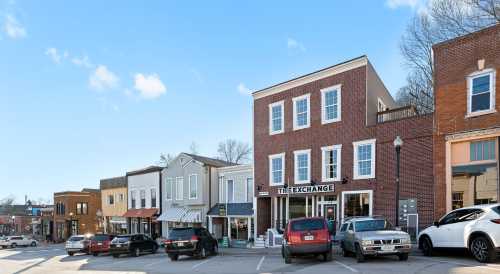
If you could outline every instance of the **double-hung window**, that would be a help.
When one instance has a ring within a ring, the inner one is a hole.
[[[369,140],[359,141],[353,143],[354,149],[354,179],[366,179],[375,178],[375,163],[376,139],[371,139]]]
[[[166,199],[168,200],[172,200],[173,194],[173,189],[174,179],[172,178],[166,178]]]
[[[270,155],[269,158],[269,172],[270,180],[269,178],[270,184],[271,186],[276,185],[283,185],[284,183],[285,169],[285,153],[281,153],[279,154]]]
[[[295,176],[295,184],[310,183],[310,167],[311,157],[310,153],[311,151],[312,150],[308,149],[306,150],[294,151],[295,168],[294,172]]]
[[[191,174],[189,177],[189,199],[197,199],[197,189],[198,185],[197,180],[197,175],[195,174]]]
[[[136,208],[136,192],[135,190],[131,190],[130,194],[131,200],[131,208]]]
[[[341,120],[341,85],[338,85],[330,87],[321,90],[322,101],[322,124],[336,122]]]
[[[150,190],[151,204],[151,208],[156,207],[157,207],[156,202],[156,189],[152,188]]]
[[[293,98],[293,129],[296,130],[309,127],[310,125],[310,94],[305,95]]]
[[[184,178],[182,177],[177,177],[176,180],[176,200],[183,200],[183,188]]]
[[[495,160],[496,143],[495,139],[490,139],[492,140],[487,140],[475,141],[470,143],[470,161],[474,161]]]
[[[146,192],[143,188],[141,191],[140,189],[140,202],[141,208],[145,208],[146,206]]]
[[[230,179],[231,180],[227,180],[227,202],[231,203],[234,202],[234,180]]]
[[[335,145],[333,146],[321,147],[322,153],[322,182],[340,181],[341,175],[341,145]]]
[[[284,132],[284,101],[280,101],[269,105],[269,126],[270,124],[269,131],[270,135],[282,133]]]
[[[108,196],[108,205],[113,205],[114,203],[114,196],[115,195],[111,194],[109,195]]]
[[[473,115],[477,114],[479,115],[483,113],[493,111],[495,108],[495,71],[490,69],[475,73],[468,77],[468,114]]]

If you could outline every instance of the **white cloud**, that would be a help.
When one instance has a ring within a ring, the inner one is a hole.
[[[135,79],[135,83],[134,88],[139,91],[140,95],[144,98],[148,99],[152,99],[156,98],[160,96],[166,92],[166,87],[162,82],[157,74],[145,75],[141,73],[137,73],[134,77]]]
[[[305,51],[306,49],[304,45],[296,40],[292,38],[288,38],[287,41],[287,48],[292,50],[296,50]]]
[[[9,37],[14,39],[26,37],[27,33],[25,28],[21,25],[13,15],[9,14],[7,14],[5,20],[4,29],[6,33]]]
[[[90,61],[88,56],[86,55],[85,55],[81,57],[73,57],[71,60],[71,62],[75,65],[80,67],[91,68],[93,67],[93,65]]]
[[[52,48],[48,48],[45,52],[45,55],[49,56],[52,60],[54,63],[58,63],[58,65],[61,61],[61,56],[58,52],[56,48],[50,47]]]
[[[90,76],[89,81],[89,86],[93,89],[98,90],[102,90],[115,88],[118,84],[119,78],[105,66],[103,65],[99,65],[92,73]]]
[[[425,4],[426,0],[387,0],[386,3],[387,6],[392,9],[396,9],[402,7],[409,7],[413,9],[419,9],[423,7],[425,7],[426,3]]]
[[[252,91],[247,87],[246,87],[244,83],[240,83],[237,87],[237,89],[240,94],[247,95],[251,95]]]

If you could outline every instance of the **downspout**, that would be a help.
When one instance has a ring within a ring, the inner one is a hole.
[[[208,170],[208,178],[209,176],[208,185],[208,196],[209,194],[208,201],[209,205],[208,207],[209,209],[207,210],[210,210],[212,205],[211,200],[212,192],[211,194],[212,189],[211,184],[212,184],[211,171],[211,166],[207,166]],[[208,216],[206,216],[206,222],[208,228]],[[207,212],[208,214],[208,211]]]

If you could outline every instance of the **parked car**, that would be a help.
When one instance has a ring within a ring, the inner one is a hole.
[[[495,204],[466,207],[454,210],[443,216],[440,220],[435,222],[432,226],[425,229],[419,233],[418,239],[419,247],[426,256],[432,256],[435,249],[444,248],[455,248],[468,249],[477,261],[482,262],[491,262],[495,261],[500,250],[500,203]]]
[[[333,257],[331,236],[332,232],[328,229],[328,225],[326,219],[317,217],[311,218],[303,218],[291,219],[286,226],[283,236],[282,255],[286,264],[290,264],[293,257],[308,255],[322,255],[324,261],[331,261]]]
[[[351,254],[355,254],[356,258],[359,263],[365,261],[366,256],[378,256],[397,255],[400,261],[407,261],[411,247],[411,240],[409,234],[403,231],[393,229],[390,223],[384,217],[356,217],[346,221],[342,226],[347,225],[341,243],[341,247],[345,258]]]
[[[38,242],[34,239],[29,238],[25,236],[9,236],[1,238],[0,239],[0,246],[3,248],[9,247],[14,248],[18,246],[37,246]]]
[[[107,234],[97,234],[93,236],[92,236],[90,240],[89,252],[94,256],[98,256],[99,253],[108,253],[111,241],[116,237],[115,235]]]
[[[69,238],[66,242],[65,248],[68,255],[72,256],[77,253],[81,253],[90,254],[89,248],[90,240],[91,235],[74,235]]]
[[[159,247],[158,243],[152,239],[148,236],[143,234],[134,234],[130,235],[119,235],[114,238],[110,243],[109,252],[114,258],[118,258],[121,254],[127,254],[136,257],[140,256],[144,252],[156,253]]]
[[[217,255],[218,251],[218,245],[217,240],[213,238],[211,234],[204,228],[195,228],[189,227],[187,228],[175,228],[170,231],[167,239],[164,243],[166,252],[172,261],[176,261],[180,255],[195,256],[199,258],[206,258],[209,254]]]

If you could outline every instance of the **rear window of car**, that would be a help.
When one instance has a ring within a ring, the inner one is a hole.
[[[130,240],[130,236],[118,236],[114,238],[113,241],[113,242],[117,242],[122,243],[126,242]]]
[[[298,220],[291,222],[291,231],[301,231],[314,230],[318,230],[325,229],[325,224],[324,220],[320,219],[306,219],[304,220]]]
[[[172,229],[169,234],[169,239],[190,239],[195,233],[194,229],[190,228],[185,228],[187,229]]]
[[[92,237],[93,240],[98,241],[105,241],[110,239],[110,235],[96,235]]]
[[[500,206],[495,206],[497,207],[493,207],[492,210],[495,212],[500,215]]]
[[[68,240],[71,241],[75,241],[73,242],[84,240],[84,237],[77,236],[73,236]]]

